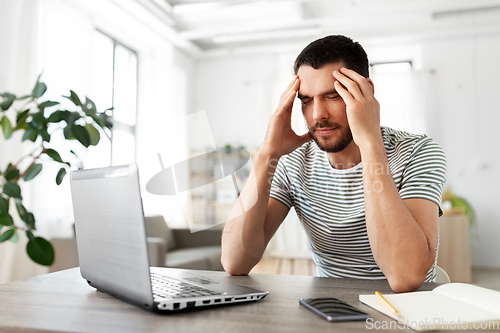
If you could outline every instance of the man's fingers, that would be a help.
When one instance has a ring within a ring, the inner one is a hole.
[[[290,111],[291,111],[292,108],[291,107],[296,96],[297,91],[293,89],[289,92],[289,93],[285,98],[283,102],[284,102],[284,109]]]
[[[344,67],[340,68],[340,72],[351,79],[357,83],[360,90],[363,95],[363,96],[367,97],[373,94],[370,86],[368,82],[369,78],[366,78],[355,71]]]
[[[337,80],[337,82],[339,82],[343,84],[346,89],[350,92],[355,99],[360,100],[363,98],[363,94],[360,89],[357,82],[337,71],[333,71],[333,75]]]
[[[300,79],[295,79],[297,80],[294,80],[293,84],[288,90],[284,92],[281,98],[280,103],[278,107],[278,111],[291,111],[291,106],[296,96],[296,94],[299,88],[300,83]]]
[[[285,90],[282,94],[282,96],[287,95],[294,84],[296,84],[297,78],[298,80],[298,75],[295,75],[293,79],[289,84]]]
[[[349,105],[355,102],[356,100],[353,96],[350,91],[346,90],[339,81],[335,81],[334,84],[334,86],[337,92],[342,98],[347,105]]]

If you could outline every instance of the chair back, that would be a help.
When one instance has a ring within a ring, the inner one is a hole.
[[[450,283],[451,281],[449,276],[444,269],[439,266],[437,266],[435,267],[436,275],[436,282],[439,283]]]
[[[157,215],[153,216],[145,216],[146,229],[146,233],[147,237],[160,237],[164,239],[167,248],[167,252],[174,249],[178,247],[172,230],[168,226],[164,219],[162,215]]]

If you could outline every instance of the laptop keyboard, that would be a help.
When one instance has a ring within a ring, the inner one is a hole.
[[[205,296],[222,295],[222,293],[217,291],[195,285],[188,283],[182,282],[176,279],[163,275],[155,273],[151,273],[151,278],[153,293],[154,298],[185,298]]]

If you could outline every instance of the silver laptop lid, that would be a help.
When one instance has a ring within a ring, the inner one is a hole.
[[[124,300],[146,308],[153,308],[153,302],[149,265],[149,260],[143,210],[138,175],[137,164],[122,166],[73,171],[71,175],[71,186],[77,241],[80,268],[82,276],[92,286]]]

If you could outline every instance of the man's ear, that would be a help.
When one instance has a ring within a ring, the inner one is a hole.
[[[372,80],[370,79],[372,78],[367,78],[368,83],[371,88],[372,94],[374,94],[374,84]]]

